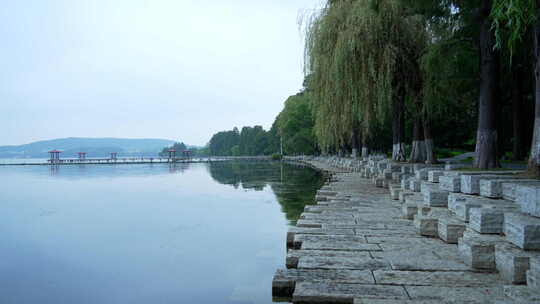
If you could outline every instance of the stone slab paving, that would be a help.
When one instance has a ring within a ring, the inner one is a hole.
[[[298,261],[297,268],[302,269],[343,269],[366,270],[386,269],[390,269],[390,262],[380,259],[374,259],[370,256],[363,256],[345,257],[341,256],[337,257],[315,256],[301,256]]]
[[[273,296],[295,303],[321,303],[394,304],[399,303],[422,304],[465,303],[522,303],[528,299],[536,299],[536,293],[531,296],[530,289],[505,291],[503,286],[510,281],[522,283],[524,278],[534,284],[538,279],[538,269],[525,271],[524,256],[504,247],[497,251],[502,237],[486,235],[467,229],[463,221],[448,217],[448,210],[423,204],[424,194],[401,190],[399,195],[416,204],[416,212],[411,213],[412,217],[431,217],[436,221],[429,227],[436,232],[436,238],[426,238],[417,233],[413,221],[402,218],[402,206],[400,201],[395,200],[396,196],[390,197],[388,189],[378,188],[368,179],[362,178],[360,173],[336,173],[333,179],[325,187],[322,193],[335,192],[325,201],[313,206],[307,206],[297,226],[290,229],[286,242],[293,244],[287,252],[286,269],[278,270],[273,280]],[[432,183],[448,177],[440,168],[421,170],[414,186],[419,192],[423,180],[429,179]],[[479,232],[494,231],[493,226],[499,227],[505,222],[499,217],[490,219],[491,212],[479,212]],[[392,164],[369,161],[376,172],[400,172],[407,173],[415,171],[409,164],[406,170]],[[424,193],[434,193],[429,202],[442,202],[442,197],[436,199],[437,188],[432,184],[424,182]],[[477,270],[495,269],[495,264],[500,265],[502,276],[496,272],[485,273]],[[465,214],[476,214],[471,206]],[[450,176],[460,178],[460,174]]]
[[[367,251],[345,251],[319,250],[296,250],[292,249],[287,251],[286,264],[287,268],[297,268],[300,257],[334,257],[357,258],[372,258],[372,253]]]
[[[301,282],[296,284],[292,299],[294,303],[352,303],[354,298],[375,299],[401,299],[405,300],[409,299],[407,292],[403,286],[374,285],[362,284],[353,284],[345,283],[341,284],[332,282]]]

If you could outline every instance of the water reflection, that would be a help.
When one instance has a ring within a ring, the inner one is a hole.
[[[316,191],[323,185],[324,181],[322,174],[319,172],[305,167],[301,165],[281,162],[227,162],[223,163],[212,163],[207,167],[212,178],[217,182],[235,187],[249,190],[262,191],[266,186],[270,186],[277,198],[280,205],[288,220],[293,224],[299,217],[303,211],[305,205],[313,204]]]
[[[271,304],[271,282],[275,269],[283,267],[285,259],[285,238],[288,221],[295,221],[306,203],[311,203],[322,178],[319,173],[287,164],[262,163],[239,163],[124,165],[92,165],[0,167],[0,181],[3,186],[0,202],[0,287],[0,303],[31,304],[35,303],[52,304],[75,303],[79,304],[154,303]]]

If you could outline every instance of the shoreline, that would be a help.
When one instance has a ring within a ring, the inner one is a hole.
[[[474,172],[445,170],[442,166],[396,163],[377,156],[363,159],[299,157],[288,157],[283,160],[298,162],[328,173],[332,176],[318,192],[315,205],[306,206],[296,226],[290,228],[287,237],[287,249],[286,268],[277,270],[272,287],[274,299],[286,300],[296,303],[386,303],[534,303],[540,301],[537,279],[540,275],[540,251],[520,249],[510,235],[480,233],[473,222],[461,220],[457,213],[445,206],[446,196],[470,199],[469,207],[479,202],[486,205],[477,207],[481,211],[495,203],[507,203],[506,210],[519,211],[511,206],[511,201],[500,198],[490,200],[481,196],[446,191],[438,179],[448,175],[449,180],[472,178],[479,184],[484,177],[488,181],[501,172]],[[482,225],[489,226],[490,221],[483,221]],[[515,178],[503,174],[501,178]],[[529,217],[534,222],[537,218]]]
[[[95,160],[89,159],[84,161],[80,161],[77,159],[69,159],[62,162],[56,163],[44,162],[46,163],[0,163],[0,167],[3,166],[62,166],[85,165],[110,165],[157,164],[171,164],[208,163],[216,162],[239,161],[273,161],[270,156],[240,156],[238,157],[224,157],[204,158],[188,160],[174,160],[155,158],[151,161],[150,158],[145,158],[145,160],[137,161],[136,158],[120,158],[116,160],[108,159],[103,159]]]

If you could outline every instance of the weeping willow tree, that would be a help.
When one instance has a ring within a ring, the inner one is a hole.
[[[399,0],[341,0],[328,2],[321,12],[311,18],[307,28],[306,51],[306,73],[310,75],[310,88],[312,93],[315,124],[314,130],[322,151],[343,147],[354,134],[355,126],[359,126],[364,154],[377,124],[383,124],[388,116],[392,116],[393,126],[393,160],[405,161],[404,145],[405,121],[405,102],[407,98],[421,98],[419,82],[421,78],[419,74],[418,61],[426,44],[425,26],[419,18],[407,15],[406,11]]]
[[[496,43],[495,44],[497,48],[506,48],[510,51],[511,59],[518,44],[525,36],[528,30],[534,32],[534,60],[531,64],[535,73],[535,85],[536,87],[534,96],[535,102],[535,116],[533,134],[528,164],[528,170],[538,176],[540,176],[540,0],[494,0],[491,12],[492,26],[495,32]]]

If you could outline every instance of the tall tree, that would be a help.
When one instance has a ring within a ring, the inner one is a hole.
[[[339,1],[329,1],[321,13],[311,20],[306,41],[307,71],[312,77],[310,84],[314,98],[315,133],[322,149],[327,150],[331,147],[338,149],[345,145],[351,145],[356,123],[360,124],[365,146],[377,125],[387,121],[387,116],[391,116],[393,122],[394,160],[404,160],[405,130],[405,99],[412,94],[411,81],[416,79],[413,67],[420,56],[414,52],[419,50],[418,44],[426,44],[420,38],[425,37],[423,23],[413,16],[407,15],[405,6],[399,0],[383,0],[379,1],[363,0],[343,0]]]
[[[496,32],[497,44],[498,48],[507,47],[512,55],[513,54],[517,44],[522,40],[529,27],[533,27],[534,37],[534,59],[532,63],[535,77],[535,90],[534,94],[535,106],[535,111],[534,128],[528,165],[528,169],[537,176],[540,175],[539,163],[540,157],[540,0],[514,0],[510,1],[500,0],[496,0],[491,13],[493,20],[493,26]]]
[[[493,0],[482,0],[481,8],[479,12],[480,28],[480,57],[481,61],[480,70],[480,94],[478,106],[478,125],[475,154],[474,166],[478,168],[485,169],[499,167],[497,151],[497,143],[498,138],[496,120],[496,112],[498,104],[499,68],[499,53],[495,48],[496,40],[491,21],[490,16],[493,4]]]

